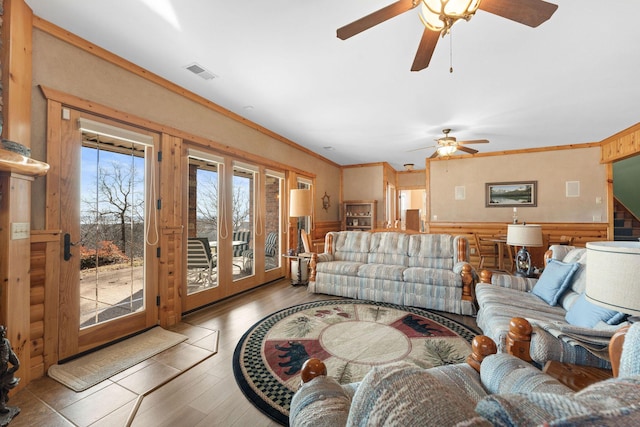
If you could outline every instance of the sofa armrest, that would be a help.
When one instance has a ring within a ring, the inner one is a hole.
[[[453,268],[453,272],[460,275],[462,280],[462,300],[466,301],[470,301],[475,304],[475,286],[477,279],[477,275],[470,263],[464,262],[457,262]]]
[[[525,361],[542,365],[549,360],[553,360],[605,368],[609,368],[610,364],[606,356],[608,346],[611,338],[616,331],[614,327],[604,330],[582,328],[558,322],[542,322],[532,319],[534,326],[526,319],[518,317],[513,317],[510,322],[505,345],[505,351]]]
[[[289,415],[289,424],[293,427],[320,427],[346,425],[350,410],[353,393],[350,393],[336,381],[332,377],[320,376],[308,382],[303,384],[294,395],[291,401]]]
[[[309,281],[314,282],[316,278],[317,263],[322,262],[326,262],[333,261],[333,255],[327,252],[318,254],[316,253],[311,253],[311,257],[309,265],[310,266]]]
[[[562,394],[567,394],[573,392],[570,388],[564,385],[556,379],[544,373],[540,370],[532,365],[512,355],[501,353],[489,356],[483,361],[480,372],[480,378],[483,385],[490,394],[515,393],[527,393],[532,392]]]
[[[495,272],[487,270],[482,270],[479,275],[480,279],[480,283],[491,284],[524,292],[529,292],[532,290],[538,279],[532,278],[521,277],[505,273]]]

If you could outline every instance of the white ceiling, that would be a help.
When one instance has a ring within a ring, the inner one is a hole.
[[[430,146],[446,127],[460,140],[489,138],[490,144],[470,146],[485,152],[599,141],[640,121],[640,24],[640,0],[548,0],[560,6],[551,19],[534,29],[479,10],[470,22],[459,22],[453,26],[452,50],[448,37],[439,41],[429,67],[421,72],[409,72],[423,28],[415,9],[342,42],[336,36],[336,29],[395,1],[391,0],[274,0],[270,1],[172,0],[26,0],[35,14],[342,165],[387,161],[399,171],[404,163],[414,163],[419,170],[434,149],[409,151]],[[195,62],[219,77],[206,81],[183,68]],[[454,71],[449,73],[451,51]]]

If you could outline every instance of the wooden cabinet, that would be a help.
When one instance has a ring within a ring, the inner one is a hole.
[[[366,231],[376,229],[376,218],[377,200],[372,200],[370,201],[347,201],[343,202],[343,211],[342,230],[357,230]]]

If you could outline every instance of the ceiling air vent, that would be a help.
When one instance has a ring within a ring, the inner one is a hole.
[[[216,75],[208,71],[198,64],[196,62],[185,67],[188,70],[202,78],[206,80],[211,80],[217,77]]]

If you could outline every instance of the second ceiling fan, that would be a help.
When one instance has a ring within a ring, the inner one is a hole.
[[[506,18],[531,27],[537,27],[551,17],[556,10],[558,6],[541,0],[400,0],[338,29],[337,34],[338,38],[345,40],[374,26],[414,8],[422,4],[420,17],[425,27],[411,70],[418,71],[428,67],[439,37],[447,34],[454,23],[459,19],[469,20],[478,9]]]
[[[432,159],[438,157],[449,157],[457,151],[462,151],[470,154],[474,154],[478,152],[478,150],[464,146],[469,144],[488,143],[490,142],[486,139],[458,141],[455,136],[450,136],[451,129],[443,129],[444,137],[436,138],[437,145],[433,146],[437,150],[428,158]],[[416,151],[432,147],[425,147],[414,150],[409,151]]]

